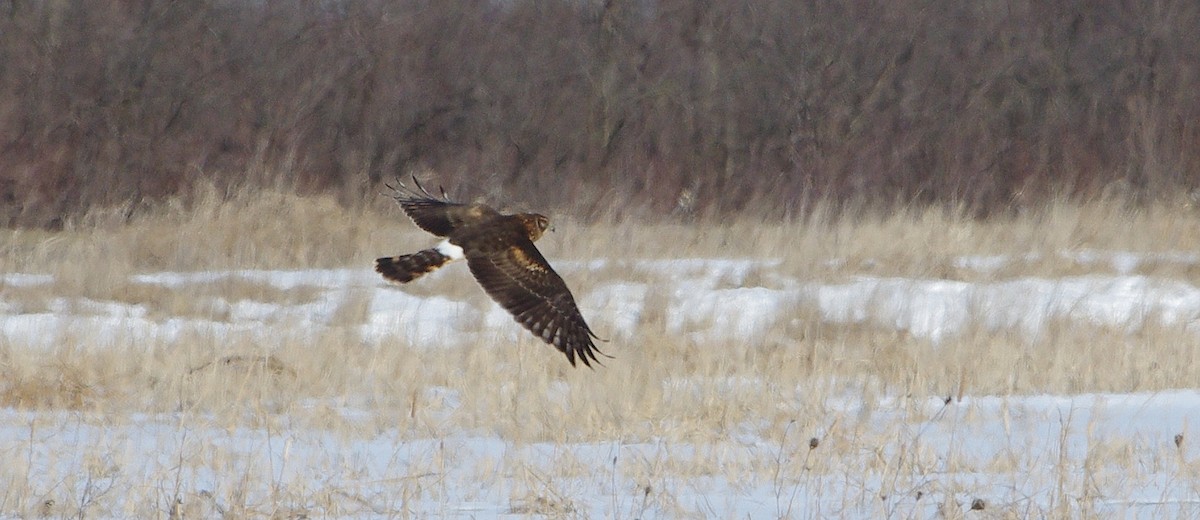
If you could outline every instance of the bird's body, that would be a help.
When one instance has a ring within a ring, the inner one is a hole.
[[[512,314],[518,323],[565,354],[573,366],[577,356],[587,366],[597,360],[593,333],[585,322],[567,286],[534,245],[550,224],[545,216],[533,213],[503,214],[483,204],[461,204],[431,196],[422,189],[420,193],[397,193],[395,197],[407,215],[422,229],[446,239],[434,247],[411,254],[376,259],[376,271],[392,282],[408,283],[454,260],[465,258],[474,277],[491,297]]]

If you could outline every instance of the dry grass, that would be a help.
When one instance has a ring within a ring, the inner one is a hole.
[[[397,441],[437,438],[465,430],[515,443],[677,443],[700,447],[718,442],[752,422],[780,448],[777,454],[659,453],[658,459],[614,458],[613,471],[640,484],[640,503],[613,504],[621,517],[650,509],[685,514],[665,480],[667,476],[720,475],[735,483],[782,479],[801,485],[859,464],[874,475],[915,475],[954,465],[922,453],[886,453],[869,447],[916,445],[908,439],[880,437],[829,408],[829,400],[851,395],[869,410],[885,399],[1050,393],[1150,391],[1190,386],[1200,379],[1196,336],[1181,326],[1146,326],[1134,332],[1058,322],[1037,341],[979,328],[938,346],[904,333],[870,326],[824,323],[806,303],[798,303],[759,345],[728,341],[702,344],[667,333],[662,309],[649,308],[629,341],[602,346],[616,357],[599,370],[573,369],[532,337],[464,348],[411,345],[397,338],[364,345],[355,328],[367,313],[370,295],[360,292],[344,300],[324,334],[314,338],[293,331],[286,322],[262,324],[266,331],[191,335],[149,342],[128,338],[97,349],[86,335],[60,330],[50,351],[29,349],[0,338],[0,407],[99,414],[121,423],[140,413],[177,413],[184,428],[261,428],[272,433],[312,427],[349,440],[396,429]],[[1109,202],[1086,206],[1058,205],[1037,213],[981,222],[938,211],[788,224],[737,222],[709,225],[559,224],[541,247],[554,260],[752,256],[784,260],[777,271],[803,280],[836,281],[855,274],[983,280],[1107,271],[1106,265],[1081,265],[1056,253],[1083,250],[1200,251],[1200,218],[1172,207],[1132,211]],[[0,286],[0,297],[27,312],[43,312],[53,298],[84,298],[145,306],[148,315],[225,319],[210,303],[215,299],[295,304],[314,300],[316,288],[283,290],[247,279],[170,289],[128,281],[131,274],[160,270],[343,267],[367,269],[373,257],[432,244],[388,206],[346,211],[330,202],[266,194],[222,204],[163,208],[155,218],[117,225],[98,217],[57,234],[6,231],[0,239],[0,271],[51,273],[57,281],[46,286]],[[240,468],[204,458],[186,438],[178,448],[188,467],[225,467],[231,483],[218,489],[139,489],[145,508],[126,514],[164,517],[179,496],[192,508],[219,506],[227,517],[264,517],[307,510],[338,516],[349,502],[390,516],[410,514],[406,499],[374,496],[314,481],[312,489],[282,489],[271,507],[238,496],[236,480],[270,478],[269,468]],[[559,456],[556,473],[529,466],[519,474],[526,488],[512,490],[512,514],[570,517],[582,514],[561,479],[592,469]],[[53,516],[83,515],[91,506],[66,485],[51,490],[30,488],[0,496],[0,512],[33,515],[47,507]],[[456,460],[451,453],[409,466],[413,480],[395,484],[401,496],[454,484],[427,479]],[[966,255],[1023,255],[1039,252],[1040,258],[986,274],[957,267],[952,259]],[[594,271],[574,270],[568,280],[580,293],[611,280],[638,280],[638,272],[611,266]],[[470,298],[471,284],[461,272],[416,289]],[[1198,268],[1167,263],[1140,266],[1138,272],[1191,281]],[[1032,461],[1010,457],[985,461],[989,469],[1018,468]],[[90,485],[103,492],[109,468],[98,462]],[[1018,505],[999,504],[988,511],[1022,515]],[[771,284],[771,272],[751,274],[751,283]],[[20,485],[20,472],[14,469],[0,477]],[[1097,445],[1096,449],[1120,455],[1120,445]],[[347,416],[342,409],[371,410],[368,416]],[[915,492],[898,479],[894,493]],[[155,475],[158,487],[179,477]],[[780,512],[787,509],[787,493],[781,489]]]

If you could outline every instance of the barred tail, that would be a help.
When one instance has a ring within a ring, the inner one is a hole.
[[[414,254],[380,258],[376,260],[375,270],[388,280],[401,283],[407,283],[423,275],[433,271],[449,262],[452,258],[443,254],[436,249],[427,249]]]

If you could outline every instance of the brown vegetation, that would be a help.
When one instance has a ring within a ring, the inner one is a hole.
[[[1022,278],[1113,274],[1114,266],[1061,254],[1086,250],[1170,253],[1200,249],[1200,223],[1194,214],[1156,203],[1140,209],[1110,202],[1052,204],[1027,213],[978,220],[935,208],[870,213],[849,220],[815,210],[804,222],[771,224],[745,217],[718,225],[565,223],[538,243],[582,298],[611,284],[646,284],[645,311],[627,332],[603,317],[608,310],[585,308],[616,358],[597,370],[575,370],[543,343],[506,321],[515,341],[499,333],[462,346],[451,340],[492,325],[463,322],[429,343],[407,340],[404,322],[382,339],[364,335],[383,282],[370,272],[371,259],[406,244],[430,244],[430,236],[399,219],[399,207],[339,209],[330,199],[257,191],[202,199],[188,209],[170,203],[128,220],[98,210],[65,231],[0,230],[0,301],[14,321],[57,312],[37,334],[0,333],[0,425],[12,447],[0,453],[0,513],[10,517],[271,518],[433,515],[421,508],[465,489],[503,490],[485,500],[509,503],[504,513],[558,517],[586,516],[599,500],[617,516],[733,516],[699,510],[688,498],[706,479],[741,484],[729,494],[773,488],[780,517],[800,517],[805,497],[832,495],[845,509],[822,510],[806,516],[841,517],[881,516],[934,502],[947,517],[961,517],[980,499],[995,516],[1080,517],[1145,481],[1197,482],[1200,466],[1185,446],[1188,425],[1164,438],[1096,434],[1077,453],[1044,436],[1052,425],[1090,431],[1096,415],[1029,417],[1016,405],[1003,427],[1011,448],[981,455],[969,443],[931,446],[926,427],[975,435],[981,422],[998,420],[971,401],[1042,394],[1153,392],[1192,387],[1200,377],[1197,336],[1188,323],[1148,321],[1139,328],[1049,317],[1047,332],[1034,338],[978,323],[936,345],[885,322],[827,322],[813,302],[795,301],[757,338],[710,338],[670,330],[672,282],[636,266],[647,259],[735,257],[775,260],[721,286],[783,287],[796,281],[835,285],[861,275],[997,282]],[[494,307],[461,264],[403,290]],[[335,306],[317,332],[287,314],[261,318],[248,329],[237,329],[232,303],[282,307]],[[1200,269],[1191,257],[1173,263],[1169,254],[1136,267],[1137,275],[1196,284]],[[352,267],[305,273],[302,283],[276,285],[243,270],[316,267]],[[374,453],[397,453],[430,442],[428,457],[409,460],[393,454],[383,475],[368,470]],[[955,258],[1000,255],[1011,260],[1003,269],[977,271],[956,267]],[[1048,502],[993,491],[1026,480],[1049,492]],[[143,334],[146,325],[193,320],[212,324],[171,334]],[[491,456],[463,448],[463,438],[501,440],[507,447]],[[163,285],[140,277],[158,270],[201,277]],[[330,287],[322,276],[355,271],[368,277]],[[21,283],[14,273],[49,273],[40,283]],[[609,262],[598,270],[568,267],[595,258]],[[103,442],[80,441],[84,427],[104,437]],[[96,326],[119,319],[128,323],[106,332]],[[931,397],[947,405],[929,410]],[[636,444],[655,448],[644,457]],[[762,441],[745,443],[746,431]]]
[[[745,210],[779,217],[807,212],[811,200],[965,205],[980,214],[1032,203],[1049,193],[1089,196],[1107,191],[1137,199],[1193,189],[1200,160],[1200,31],[1200,6],[1188,0],[962,2],[949,0],[860,2],[688,0],[578,2],[517,0],[253,2],[0,0],[0,225],[56,226],[94,207],[120,206],[132,213],[167,195],[188,195],[198,180],[227,192],[263,185],[306,193],[329,192],[354,205],[396,175],[430,168],[455,195],[500,194],[518,203],[567,204],[584,216],[612,210],[646,216],[721,214]]]

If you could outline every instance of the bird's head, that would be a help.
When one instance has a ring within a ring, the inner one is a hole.
[[[549,227],[549,219],[544,215],[533,213],[524,213],[519,215],[527,231],[531,241],[535,241],[539,239]]]

